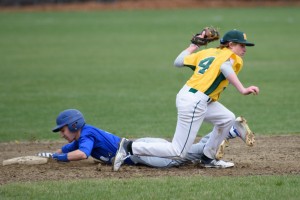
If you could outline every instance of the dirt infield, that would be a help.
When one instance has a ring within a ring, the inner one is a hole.
[[[230,140],[230,146],[226,149],[226,153],[224,160],[235,162],[235,167],[230,169],[203,169],[190,164],[176,168],[162,169],[157,169],[141,166],[128,166],[124,165],[119,172],[112,172],[111,166],[103,165],[94,162],[92,158],[82,161],[75,161],[67,163],[59,163],[55,161],[51,161],[46,164],[26,166],[27,165],[12,165],[0,167],[0,185],[15,182],[28,182],[48,180],[64,180],[85,179],[124,178],[140,177],[185,176],[234,176],[265,175],[300,175],[300,135],[291,135],[289,136],[257,136],[257,141],[255,147],[247,147],[241,139]],[[62,146],[64,142],[37,142],[17,143],[0,143],[0,161],[2,165],[3,160],[21,156],[33,155],[41,151],[53,151]]]

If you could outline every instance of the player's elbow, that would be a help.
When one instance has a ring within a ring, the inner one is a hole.
[[[78,160],[81,160],[89,158],[88,157],[85,153],[79,150],[77,153],[77,156],[76,156]]]
[[[177,67],[183,67],[184,65],[182,61],[178,59],[177,58],[174,62],[174,66]]]

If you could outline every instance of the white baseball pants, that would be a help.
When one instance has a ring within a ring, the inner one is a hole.
[[[197,143],[192,145],[187,154],[185,158],[181,159],[175,159],[165,158],[153,156],[143,156],[131,155],[130,158],[135,164],[140,164],[152,167],[159,168],[165,168],[179,166],[191,161],[198,160],[200,159],[203,152],[204,147],[207,141],[210,136],[210,134],[209,134],[204,137]],[[156,143],[157,142],[167,143],[168,141],[164,139],[158,138],[141,138],[136,140],[136,142]]]
[[[208,157],[214,159],[218,147],[228,134],[229,131],[235,120],[235,115],[219,102],[211,102],[209,97],[201,92],[193,90],[189,86],[185,85],[179,92],[176,99],[176,104],[178,112],[177,124],[175,133],[172,142],[159,142],[155,143],[137,142],[132,142],[132,150],[134,155],[156,156],[161,157],[170,157],[174,158],[179,157],[183,158],[194,142],[195,139],[203,121],[204,120],[213,124],[214,126],[209,139],[206,144],[204,150],[204,154]]]

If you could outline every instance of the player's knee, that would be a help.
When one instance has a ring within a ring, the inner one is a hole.
[[[181,158],[185,158],[187,154],[187,152],[188,152],[186,148],[182,149],[177,149],[176,154],[177,157]]]
[[[183,151],[179,156],[181,158],[185,158],[187,154],[187,151]]]
[[[232,126],[234,123],[236,118],[234,114],[235,113],[230,112],[229,114],[228,112],[227,123],[225,124]]]
[[[223,123],[219,125],[222,129],[222,127],[224,128],[230,126],[232,126],[234,124],[235,120],[235,116],[232,112],[228,112],[226,116],[226,118],[224,118]]]
[[[230,121],[233,122],[234,122],[236,118],[234,113],[230,112],[229,117]]]
[[[176,157],[180,158],[184,158],[187,153],[188,152],[184,149],[178,147],[174,147],[173,145],[173,155]]]

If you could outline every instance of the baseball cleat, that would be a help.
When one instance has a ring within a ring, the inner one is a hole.
[[[215,156],[216,159],[218,160],[222,159],[225,153],[225,148],[229,146],[229,140],[225,139],[224,139],[221,144],[220,144]]]
[[[253,132],[250,129],[247,123],[247,121],[244,117],[240,116],[241,117],[236,118],[236,122],[238,122],[234,124],[234,127],[238,133],[237,135],[249,146],[253,146],[255,142],[255,136]]]
[[[119,171],[119,170],[121,166],[124,162],[124,161],[127,157],[128,155],[126,149],[125,151],[124,142],[125,144],[127,140],[124,138],[122,138],[119,144],[119,147],[113,161],[113,171]]]
[[[214,159],[212,160],[208,163],[200,163],[200,166],[204,168],[230,168],[234,166],[234,163],[230,162],[228,162],[221,160],[216,160]]]

